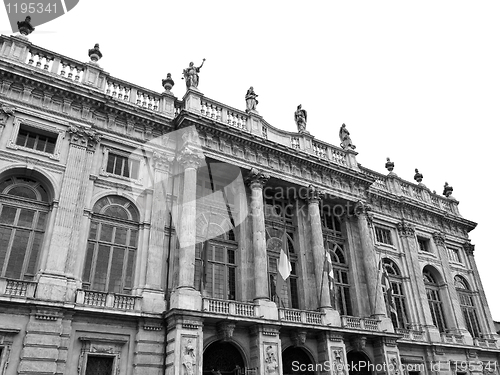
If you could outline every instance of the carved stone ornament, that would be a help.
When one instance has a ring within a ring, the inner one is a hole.
[[[463,245],[464,250],[467,255],[469,256],[473,256],[474,254],[475,249],[475,245],[471,244],[470,241],[471,240],[467,240]]]
[[[291,337],[292,341],[293,342],[295,347],[300,347],[305,345],[306,340],[307,336],[307,332],[304,330],[296,330],[291,333]]]
[[[166,78],[162,80],[162,85],[165,90],[165,92],[170,93],[171,90],[174,85],[174,82],[171,76],[171,73],[167,73],[167,77]]]
[[[338,375],[343,375],[345,374],[344,369],[345,368],[343,356],[343,350],[341,349],[334,349],[332,353],[333,355],[333,366],[331,366],[332,370],[333,370],[333,374]]]
[[[387,157],[385,167],[389,172],[392,172],[394,168],[394,162],[391,161],[389,157]]]
[[[421,183],[423,179],[423,175],[420,173],[418,169],[415,169],[415,171],[414,180],[418,182],[416,183]]]
[[[101,138],[101,135],[95,131],[78,126],[73,125],[66,131],[70,136],[70,143],[79,147],[86,148],[90,151],[94,151]]]
[[[154,151],[153,154],[153,158],[154,166],[156,169],[160,169],[166,171],[170,170],[170,166],[173,161],[173,157],[169,157],[166,153]]]
[[[268,181],[270,177],[269,174],[267,174],[255,168],[252,168],[248,174],[246,178],[246,181],[248,185],[252,188],[258,188],[262,189],[264,186]]]
[[[195,347],[193,343],[192,344],[192,339],[187,339],[184,343],[182,350],[182,364],[184,368],[183,375],[194,375],[194,370],[196,367],[196,358]]]
[[[397,223],[397,229],[401,237],[409,237],[414,236],[415,232],[415,229],[413,224],[409,223],[405,220],[403,219],[401,222]]]
[[[0,110],[0,126],[4,126],[8,118],[9,118],[15,115],[15,108],[10,106],[5,105],[1,105]]]
[[[434,242],[439,246],[444,246],[445,244],[445,236],[443,233],[439,232],[434,232],[433,235]]]
[[[360,337],[356,337],[351,340],[351,344],[355,349],[357,351],[362,351],[366,346],[366,342],[367,338],[364,336],[358,336]]]
[[[233,336],[234,329],[236,324],[234,322],[222,321],[224,322],[219,322],[217,325],[217,330],[218,336],[222,341],[226,341],[230,340]]]
[[[354,214],[359,217],[365,217],[367,221],[368,226],[371,227],[373,226],[373,219],[372,206],[368,204],[361,201],[358,201],[354,209]]]
[[[92,49],[89,49],[88,54],[88,55],[91,59],[92,62],[97,63],[102,57],[103,56],[99,48],[99,44],[97,42]]]
[[[278,369],[279,367],[276,352],[276,348],[270,345],[267,345],[265,351],[265,374],[275,374],[279,373]]]
[[[196,169],[202,164],[205,158],[204,155],[199,148],[191,146],[185,146],[182,150],[176,160],[185,168],[192,168]]]
[[[311,183],[307,189],[307,199],[309,203],[318,203],[325,197],[325,193],[324,191],[319,189],[313,185]]]

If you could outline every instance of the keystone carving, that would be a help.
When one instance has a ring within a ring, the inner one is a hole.
[[[293,342],[295,347],[300,347],[305,345],[306,340],[307,336],[307,332],[303,330],[296,330],[291,333],[291,337],[292,341]]]
[[[225,321],[223,322],[219,322],[217,325],[217,331],[219,338],[223,341],[227,341],[231,339],[232,338],[235,327],[235,323],[233,322],[229,322]]]
[[[352,339],[351,343],[353,347],[354,347],[356,351],[362,351],[365,347],[367,338],[363,336],[359,336],[361,337],[356,337]]]

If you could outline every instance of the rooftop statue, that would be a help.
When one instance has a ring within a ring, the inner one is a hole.
[[[205,59],[206,58],[204,58],[201,65],[199,67],[195,67],[193,62],[190,62],[189,67],[183,70],[183,77],[186,81],[186,86],[188,89],[191,88],[197,88],[199,83],[199,76],[198,74],[204,63]]]
[[[31,24],[31,17],[29,16],[28,15],[25,19],[25,21],[18,21],[17,23],[19,32],[23,35],[28,35],[34,31],[35,29]]]
[[[352,142],[349,131],[347,129],[345,124],[342,124],[342,125],[339,131],[339,137],[341,141],[341,147],[344,149],[355,149],[356,147]]]
[[[447,197],[450,197],[453,191],[453,187],[451,187],[446,181],[444,185],[443,195]]]
[[[250,87],[247,91],[246,96],[245,94],[246,106],[246,112],[255,111],[256,111],[256,107],[259,101],[255,98],[259,95],[255,94],[253,87]]]
[[[307,111],[303,109],[302,108],[301,104],[299,104],[296,111],[295,112],[295,120],[298,130],[299,133],[303,133],[306,132],[307,118]]]

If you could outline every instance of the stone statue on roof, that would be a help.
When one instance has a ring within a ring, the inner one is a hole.
[[[307,111],[303,109],[302,108],[301,104],[299,104],[296,111],[295,112],[295,120],[298,130],[299,133],[303,133],[306,132],[307,118]]]
[[[256,111],[256,105],[258,104],[258,100],[256,99],[258,96],[254,91],[253,87],[250,87],[247,91],[246,96],[245,94],[246,106],[246,112],[255,111]]]
[[[347,129],[345,124],[342,124],[342,125],[339,131],[339,137],[341,141],[341,147],[344,149],[349,149],[354,150],[356,147],[352,142],[349,131]]]
[[[190,62],[188,68],[184,69],[183,72],[183,79],[185,79],[187,88],[197,88],[199,83],[199,76],[198,74],[204,63],[205,59],[206,58],[204,58],[201,65],[199,67],[195,67],[193,62]]]

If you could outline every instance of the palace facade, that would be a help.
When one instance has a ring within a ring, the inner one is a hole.
[[[283,131],[265,122],[251,101],[246,112],[207,98],[192,84],[181,100],[172,94],[172,78],[163,79],[164,93],[155,92],[111,76],[98,65],[100,54],[93,52],[87,64],[39,47],[22,36],[0,36],[0,375],[26,374],[173,375],[407,374],[498,374],[499,343],[467,234],[477,225],[461,216],[449,185],[440,196],[428,189],[417,171],[414,184],[397,176],[389,160],[386,175],[360,166],[349,138],[339,148],[309,135],[302,121],[299,133]],[[283,266],[288,270],[284,284],[280,282]]]

